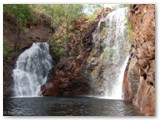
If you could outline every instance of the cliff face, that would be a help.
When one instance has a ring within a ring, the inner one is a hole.
[[[88,21],[86,18],[83,18],[75,21],[73,28],[68,36],[69,36],[70,40],[68,44],[68,57],[63,58],[59,61],[60,57],[51,51],[51,55],[55,63],[53,68],[50,73],[49,78],[46,84],[41,87],[41,95],[60,96],[69,96],[86,95],[93,94],[91,82],[88,75],[89,75],[88,70],[95,65],[90,65],[86,68],[88,65],[93,54],[99,53],[99,51],[94,52],[95,48],[95,44],[93,41],[92,34],[95,30],[103,12],[104,16],[112,10],[108,9],[103,9],[97,16],[93,22]],[[50,19],[46,19],[43,14],[36,14],[36,21],[27,21],[26,27],[22,30],[20,34],[19,45],[19,49],[16,51],[12,51],[8,54],[7,59],[3,64],[4,68],[3,75],[4,76],[3,80],[4,96],[12,96],[13,88],[12,70],[14,69],[15,64],[18,57],[23,51],[27,49],[35,42],[47,42],[51,45],[51,41],[55,41],[56,33],[55,29],[50,26]],[[15,42],[17,38],[17,34],[15,30],[16,25],[14,19],[12,20],[9,16],[4,15],[3,30],[4,35],[4,39],[8,44],[10,48],[14,49]],[[92,58],[91,62],[94,62]]]
[[[135,37],[135,39],[132,50],[133,54],[131,57],[125,72],[124,81],[123,86],[124,84],[124,99],[128,101],[129,100],[137,107],[139,108],[141,112],[147,115],[154,115],[155,113],[155,62],[155,5],[132,5],[130,12],[130,17],[129,19],[131,23]]]
[[[93,68],[97,67],[98,62],[96,58],[100,56],[101,52],[100,53],[100,48],[98,49],[96,44],[98,44],[94,42],[93,35],[93,33],[97,27],[98,24],[101,17],[101,13],[100,12],[93,22],[90,22],[86,19],[81,19],[75,22],[75,24],[71,34],[69,35],[71,40],[69,43],[69,57],[63,59],[55,66],[52,75],[53,73],[53,78],[49,79],[46,84],[42,86],[40,94],[46,96],[75,96],[84,95],[82,96],[89,95],[94,95],[95,93],[94,89],[95,85],[91,84],[93,83],[91,76],[93,77],[94,76],[89,73],[93,72]],[[110,8],[109,10],[104,11],[104,14],[108,14],[110,12]],[[100,44],[97,46],[100,47]],[[95,74],[98,75],[98,73]]]
[[[97,91],[97,88],[100,88],[104,86],[101,76],[103,65],[101,61],[103,61],[102,51],[102,40],[96,41],[96,34],[93,34],[96,28],[101,17],[101,12],[96,19],[91,23],[86,19],[81,19],[76,21],[72,33],[68,36],[71,38],[68,46],[69,48],[69,57],[62,59],[59,63],[55,65],[52,71],[52,77],[49,78],[46,84],[42,86],[40,94],[46,96],[70,96],[102,94],[104,93],[101,90]],[[136,107],[140,108],[141,112],[147,115],[155,115],[155,5],[132,5],[130,10],[129,19],[131,23],[135,36],[135,40],[132,47],[132,56],[131,56],[124,74],[123,90],[124,94],[124,99],[127,101],[131,101]],[[19,52],[13,52],[9,53],[9,56],[5,62],[3,63],[4,67],[3,76],[4,74],[4,95],[9,97],[12,93],[13,81],[11,76],[14,65],[19,54],[24,50],[29,47],[34,42],[39,42],[43,41],[47,42],[51,39],[55,39],[53,37],[54,30],[49,27],[45,20],[43,22],[43,16],[38,16],[40,17],[38,21],[34,23],[30,22],[27,23],[27,27],[21,32],[20,39],[20,44],[21,44]],[[14,30],[15,26],[13,22],[4,16],[4,31],[3,29],[5,39],[9,44],[13,49],[16,38],[16,33]],[[99,36],[103,38],[106,31],[103,28]],[[106,10],[104,14],[108,14],[111,10]],[[103,26],[103,20],[102,22],[102,28]]]

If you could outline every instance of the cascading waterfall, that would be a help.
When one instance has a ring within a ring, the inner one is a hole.
[[[31,47],[23,52],[19,57],[16,63],[16,68],[13,70],[13,74],[12,74],[14,82],[14,96],[19,97],[33,96],[37,96],[39,95],[40,87],[46,82],[48,74],[52,67],[52,59],[49,53],[49,47],[48,43],[44,42],[40,43],[33,43]]]
[[[129,54],[125,49],[126,45],[127,33],[127,28],[125,25],[126,21],[126,17],[128,10],[128,8],[120,8],[108,14],[105,19],[106,29],[106,35],[103,41],[104,47],[104,53],[106,54],[105,56],[103,74],[102,72],[103,79],[105,82],[104,98],[117,99],[122,99],[122,88],[124,72],[129,58]]]

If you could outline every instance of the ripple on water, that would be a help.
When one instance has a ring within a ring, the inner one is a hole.
[[[137,109],[134,108],[130,103],[120,100],[114,100],[100,99],[89,97],[42,97],[38,97],[32,98],[34,97],[30,98],[5,98],[4,101],[4,106],[3,110],[4,112],[4,116],[11,116],[9,115],[18,116],[49,116],[75,116],[142,116]]]

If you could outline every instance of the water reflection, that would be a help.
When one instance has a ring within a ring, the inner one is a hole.
[[[61,97],[40,97],[36,98],[12,98],[4,99],[4,107],[3,109],[4,113],[2,113],[6,116],[12,115],[17,116],[21,115],[28,116],[34,115],[39,116],[87,116],[139,116],[141,115],[138,110],[133,107],[130,103],[122,101],[123,100],[111,100],[101,99],[89,97],[69,97],[65,98]]]

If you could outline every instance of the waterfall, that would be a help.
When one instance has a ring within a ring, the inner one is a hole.
[[[38,96],[41,86],[42,85],[46,82],[48,74],[52,67],[52,59],[49,53],[49,47],[48,43],[44,42],[40,43],[33,43],[31,47],[23,52],[21,54],[16,62],[16,67],[13,71],[13,75],[12,73],[14,84],[14,96],[19,97],[34,96]]]
[[[122,88],[124,72],[129,58],[129,54],[128,51],[125,50],[126,45],[127,33],[127,27],[125,26],[127,11],[128,13],[128,8],[120,8],[108,14],[105,19],[106,33],[105,37],[103,41],[104,49],[104,66],[102,75],[103,77],[103,81],[105,81],[104,88],[105,89],[104,96],[105,98],[116,99],[122,99]]]

